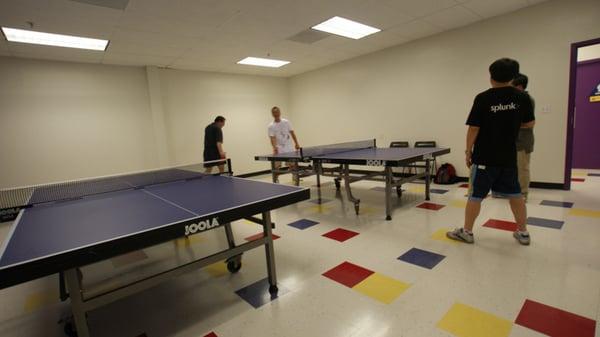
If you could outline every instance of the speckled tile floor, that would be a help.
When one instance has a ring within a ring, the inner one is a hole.
[[[512,221],[507,201],[499,199],[486,200],[477,223],[474,246],[444,240],[443,231],[462,224],[466,190],[456,185],[434,187],[449,192],[432,194],[431,202],[445,207],[437,209],[416,207],[424,201],[417,184],[408,184],[402,200],[396,202],[393,221],[385,221],[383,193],[378,183],[362,182],[353,185],[353,191],[362,201],[361,215],[355,216],[352,204],[347,202],[344,193],[337,194],[332,186],[323,186],[323,197],[328,201],[320,205],[307,201],[274,212],[276,260],[280,291],[278,298],[266,297],[264,283],[266,269],[263,249],[257,249],[244,254],[242,270],[236,274],[229,274],[222,263],[210,266],[91,312],[88,318],[92,336],[178,336],[201,337],[206,335],[223,337],[254,336],[360,336],[469,337],[600,336],[596,322],[600,319],[600,177],[586,175],[587,171],[577,170],[573,175],[586,180],[573,183],[573,191],[532,190],[528,204],[531,223],[532,246],[521,247],[507,231],[481,226],[490,219]],[[56,322],[69,311],[69,302],[58,301],[57,277],[49,277],[0,291],[0,337],[63,336],[62,327]],[[85,280],[89,287],[106,280],[113,286],[224,248],[226,244],[222,228],[195,236],[189,241],[179,240],[126,255],[84,268]],[[260,232],[260,226],[240,220],[232,226],[238,243]],[[545,201],[574,203],[571,208],[541,205]],[[11,223],[0,224],[0,238],[4,239]],[[310,226],[287,226],[300,220],[309,220]],[[314,185],[314,179],[307,178],[301,183],[306,186]]]

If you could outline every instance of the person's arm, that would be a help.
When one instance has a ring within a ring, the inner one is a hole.
[[[534,128],[535,124],[535,119],[534,108],[535,104],[533,98],[532,98],[527,94],[526,94],[523,100],[524,101],[523,106],[524,107],[523,112],[523,116],[521,126],[521,128]]]
[[[226,153],[223,148],[223,137],[222,130],[220,129],[218,129],[217,139],[217,143],[216,143],[220,157],[223,159],[227,158],[226,157]]]
[[[480,128],[481,127],[475,126],[469,126],[468,129],[466,139],[466,149],[465,154],[466,156],[465,161],[468,168],[470,168],[472,164],[472,158],[473,148],[479,132]]]
[[[521,124],[521,128],[534,128],[535,124],[535,120],[525,123],[523,123]]]
[[[275,136],[269,136],[273,151],[273,154],[277,154],[278,153],[277,146],[277,141]]]
[[[295,149],[298,150],[300,149],[300,146],[295,133],[293,130],[290,130],[290,133],[295,144]]]

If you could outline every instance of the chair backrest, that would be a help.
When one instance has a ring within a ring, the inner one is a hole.
[[[390,143],[390,147],[393,148],[408,148],[410,145],[408,141],[394,141]]]
[[[436,141],[416,141],[414,147],[417,148],[430,148],[437,147]]]

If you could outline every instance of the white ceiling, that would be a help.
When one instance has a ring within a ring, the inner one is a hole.
[[[131,0],[125,10],[107,8],[66,0],[1,0],[0,5],[0,26],[29,29],[29,22],[34,22],[33,30],[106,39],[111,41],[106,52],[84,51],[73,49],[30,45],[8,42],[0,37],[0,54],[20,57],[124,65],[153,65],[178,69],[198,70],[282,76],[291,76],[348,59],[523,8],[545,0]],[[335,15],[344,17],[377,27],[384,31],[359,40],[352,40],[333,35],[312,44],[305,44],[288,40],[292,36]],[[287,60],[293,63],[278,69],[271,69],[240,65],[235,63],[246,56],[269,57]]]

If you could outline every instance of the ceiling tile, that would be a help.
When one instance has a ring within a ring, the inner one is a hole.
[[[442,31],[442,28],[432,25],[432,24],[421,19],[397,26],[389,30],[391,32],[405,37],[411,40],[417,39],[436,34]]]
[[[455,0],[382,0],[382,2],[395,8],[399,10],[404,14],[415,17],[422,17],[436,12],[445,9],[449,8],[458,4]]]
[[[149,65],[163,67],[169,65],[174,59],[174,57],[168,57],[145,54],[120,53],[118,52],[108,51],[110,52],[106,52],[102,59],[102,63],[106,64],[125,65],[137,66],[144,65]]]
[[[46,59],[64,61],[95,63],[100,63],[104,53],[99,51],[95,51],[67,48],[44,46],[16,43],[9,42],[9,48],[10,54],[16,57],[29,58]]]
[[[482,19],[482,18],[471,11],[461,6],[456,6],[435,13],[423,18],[423,20],[433,25],[443,29],[447,30],[467,25],[473,23]]]
[[[479,15],[483,17],[487,18],[511,12],[520,9],[529,5],[527,0],[504,0],[500,1],[494,0],[471,0],[464,3],[463,6],[469,9]]]
[[[354,8],[341,9],[337,15],[365,24],[381,29],[385,29],[414,20],[414,17],[403,13],[395,8],[383,3],[378,0],[370,0],[359,6]]]

